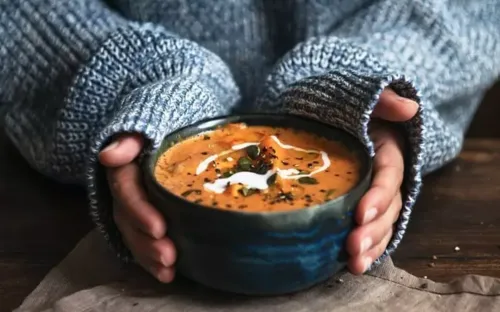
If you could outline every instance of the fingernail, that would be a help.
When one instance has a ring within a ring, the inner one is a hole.
[[[160,258],[162,264],[166,267],[170,267],[171,266],[171,262],[170,264],[166,256],[161,256],[161,260]]]
[[[363,261],[364,263],[364,272],[366,272],[370,267],[373,261],[370,257],[365,257]]]
[[[371,237],[367,237],[363,239],[360,246],[360,254],[361,254],[369,250],[372,246],[373,242]]]
[[[365,224],[372,221],[376,216],[377,214],[377,209],[375,208],[370,208],[365,214],[363,220],[363,224]]]
[[[103,149],[102,152],[104,152],[109,151],[114,149],[118,146],[120,142],[119,141],[115,141],[113,142]]]
[[[417,102],[413,100],[405,98],[403,98],[403,100],[406,104],[416,107],[414,108],[418,108],[419,106]]]

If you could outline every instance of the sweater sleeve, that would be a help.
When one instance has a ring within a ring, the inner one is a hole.
[[[112,10],[101,0],[32,0],[20,1],[0,0],[0,100],[6,133],[30,164],[40,172],[59,181],[87,186],[91,217],[122,259],[127,260],[130,254],[123,244],[111,214],[111,198],[102,168],[98,165],[97,154],[113,135],[124,132],[142,133],[148,140],[150,149],[156,147],[165,133],[203,118],[226,113],[239,98],[239,92],[228,68],[217,56],[193,42],[179,37],[158,26],[128,21]]]
[[[440,167],[454,159],[461,150],[464,134],[485,91],[495,80],[500,70],[500,36],[498,32],[500,8],[497,1],[376,1],[373,5],[352,10],[345,22],[333,26],[328,35],[308,39],[298,44],[278,62],[268,78],[265,91],[258,103],[258,110],[280,111],[308,116],[344,129],[359,138],[374,155],[373,145],[367,133],[370,115],[384,87],[390,87],[401,96],[415,100],[420,104],[420,108],[413,120],[397,126],[404,132],[409,148],[406,152],[405,165],[406,172],[402,189],[404,198],[403,209],[397,224],[397,229],[383,256],[389,255],[396,249],[404,235],[414,203],[421,187],[421,176]]]

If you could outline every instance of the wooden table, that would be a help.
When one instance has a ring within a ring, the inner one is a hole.
[[[463,152],[457,161],[425,179],[425,186],[416,206],[408,232],[394,258],[395,264],[418,276],[425,276],[438,281],[446,281],[463,274],[470,273],[500,277],[500,140],[484,140],[474,139],[467,142]],[[91,227],[85,208],[86,203],[84,194],[79,190],[56,184],[34,173],[4,139],[0,139],[0,264],[0,311],[10,311],[22,301],[50,269],[62,259]],[[461,249],[455,253],[456,245]]]

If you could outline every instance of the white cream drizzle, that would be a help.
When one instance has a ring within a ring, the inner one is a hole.
[[[229,185],[237,184],[241,184],[248,188],[263,190],[268,188],[267,179],[275,173],[276,173],[283,179],[298,179],[304,177],[310,177],[329,168],[331,163],[327,153],[323,151],[312,150],[308,150],[290,145],[284,144],[274,135],[270,137],[283,149],[291,149],[302,152],[318,154],[322,156],[323,165],[308,174],[300,174],[299,170],[293,168],[285,169],[276,168],[276,170],[270,170],[264,174],[259,174],[251,172],[238,172],[227,178],[216,179],[213,183],[205,183],[204,188],[209,191],[220,194],[224,192]],[[199,164],[196,170],[196,176],[202,173],[208,168],[209,164],[216,160],[220,157],[228,154],[234,151],[243,149],[249,146],[261,144],[258,142],[249,142],[240,144],[233,145],[231,149],[208,157]]]

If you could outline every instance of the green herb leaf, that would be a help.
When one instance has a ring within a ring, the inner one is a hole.
[[[303,175],[304,174],[309,174],[310,172],[306,170],[299,170],[299,174]]]
[[[193,193],[195,193],[197,195],[201,195],[201,190],[195,189],[190,189],[186,191],[181,194],[181,196],[186,197],[187,197]]]
[[[222,174],[222,178],[228,178],[234,174],[234,172],[232,171],[227,171]]]
[[[249,158],[254,160],[255,159],[259,156],[261,151],[260,150],[259,146],[255,145],[250,145],[252,146],[249,146],[245,149],[247,154]]]
[[[257,191],[256,189],[243,187],[239,191],[240,194],[246,197],[250,196],[256,193],[257,193]]]
[[[245,157],[241,157],[238,161],[238,169],[241,171],[249,171],[251,167],[252,163],[252,161],[249,157],[243,156]]]
[[[330,199],[330,197],[337,191],[334,189],[330,189],[326,192],[325,197],[326,200]]]
[[[314,184],[318,184],[318,182],[315,178],[311,177],[302,177],[298,179],[298,182],[302,184],[308,184],[312,185]]]
[[[270,186],[274,185],[276,181],[277,177],[277,173],[274,173],[274,174],[270,176],[267,180],[267,185]]]
[[[260,162],[256,168],[255,173],[260,174],[264,174],[268,172],[268,171],[271,167],[271,165],[269,165],[266,163],[262,162],[261,164]]]

